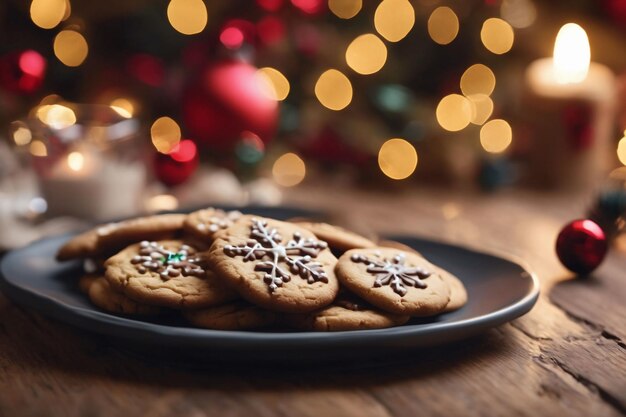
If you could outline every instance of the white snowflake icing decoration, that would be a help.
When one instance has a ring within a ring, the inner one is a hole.
[[[222,229],[225,229],[229,227],[242,216],[242,213],[238,211],[233,211],[225,212],[221,210],[216,210],[212,216],[211,216],[205,221],[197,225],[197,229],[201,231],[208,231],[214,233]]]
[[[205,275],[206,271],[203,267],[199,265],[200,261],[197,257],[189,257],[193,249],[187,245],[182,245],[178,251],[171,251],[166,249],[161,245],[156,242],[143,241],[140,243],[139,254],[131,258],[131,263],[135,265],[138,271],[142,274],[148,271],[157,272],[164,280],[177,277],[181,275],[186,276],[192,275],[201,277]]]
[[[384,285],[389,285],[399,296],[404,296],[407,292],[407,286],[423,289],[428,286],[423,280],[432,275],[432,272],[419,267],[410,267],[405,264],[405,254],[399,253],[390,260],[386,258],[377,259],[368,257],[360,254],[353,254],[350,259],[356,263],[363,263],[367,265],[367,272],[376,277],[373,287],[380,287]]]
[[[291,273],[304,279],[310,284],[319,281],[327,283],[328,278],[321,263],[311,261],[317,257],[320,251],[327,248],[326,242],[308,238],[303,238],[300,233],[295,232],[292,238],[284,245],[282,237],[275,228],[268,229],[267,221],[253,218],[251,228],[250,237],[245,246],[224,245],[224,253],[231,257],[242,256],[244,261],[259,261],[254,270],[265,272],[263,279],[269,288],[270,292],[274,291],[284,283],[291,280]],[[284,261],[289,267],[289,272],[278,264]]]

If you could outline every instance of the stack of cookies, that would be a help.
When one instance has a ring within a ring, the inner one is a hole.
[[[110,313],[129,315],[157,315],[177,311],[194,326],[222,330],[287,329],[311,331],[338,331],[381,328],[402,325],[414,317],[432,316],[461,308],[467,300],[467,293],[461,281],[449,272],[431,263],[413,249],[393,241],[373,241],[336,226],[302,221],[285,222],[268,218],[208,208],[188,214],[169,214],[150,216],[104,225],[76,236],[61,247],[57,255],[58,260],[84,259],[85,273],[79,280],[79,286],[96,306]]]

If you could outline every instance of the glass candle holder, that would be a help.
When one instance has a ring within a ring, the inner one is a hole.
[[[99,220],[132,215],[141,210],[146,178],[146,164],[143,159],[144,146],[141,140],[140,123],[125,110],[117,107],[62,102],[62,103],[40,105],[32,111],[28,118],[12,124],[12,134],[19,153],[27,156],[37,177],[40,191],[47,204],[49,216],[66,215],[88,219]]]

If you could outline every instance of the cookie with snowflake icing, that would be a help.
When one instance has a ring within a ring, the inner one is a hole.
[[[203,209],[190,213],[185,220],[184,225],[184,230],[200,240],[211,242],[215,234],[233,225],[233,223],[242,218],[243,214],[238,211],[226,211],[219,209],[208,207],[210,208]]]
[[[359,298],[342,290],[333,303],[329,306],[321,310],[306,314],[292,315],[286,315],[283,321],[289,326],[299,330],[320,331],[341,331],[375,329],[385,328],[402,325],[408,321],[410,317],[407,315],[401,315],[389,313],[379,309]]]
[[[105,262],[106,269],[105,276],[113,289],[136,301],[150,305],[182,309],[204,308],[219,305],[236,298],[236,294],[227,288],[209,268],[205,257],[189,244],[179,240],[168,241],[143,241],[128,247]]]
[[[326,242],[318,239],[311,232],[289,223],[258,217],[247,216],[218,235],[208,251],[208,259],[213,270],[245,299],[252,303],[269,310],[293,313],[313,311],[329,305],[337,294],[339,287],[334,271],[337,260],[330,251]]]
[[[375,306],[391,313],[415,316],[427,316],[437,314],[443,311],[450,299],[450,287],[442,278],[436,267],[422,257],[414,253],[392,248],[354,249],[346,252],[339,259],[336,270],[337,277],[343,285],[358,296]]]
[[[435,265],[433,265],[443,280],[450,288],[450,300],[443,312],[449,312],[454,311],[462,307],[466,304],[468,297],[466,289],[464,285],[460,279],[448,271]],[[402,250],[406,252],[411,252],[416,254],[422,256],[417,250],[405,244],[396,241],[388,240],[382,240],[377,243],[381,247],[393,248]]]

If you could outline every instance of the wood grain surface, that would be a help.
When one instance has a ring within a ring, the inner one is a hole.
[[[584,198],[514,191],[490,195],[464,194],[425,189],[360,192],[310,186],[290,191],[287,202],[332,212],[343,225],[365,232],[414,234],[481,249],[505,251],[524,259],[541,279],[542,294],[535,308],[526,316],[472,339],[446,346],[382,360],[298,369],[282,367],[219,365],[197,369],[192,365],[184,367],[150,359],[150,351],[144,356],[128,353],[103,338],[74,329],[18,307],[0,295],[0,416],[247,416],[456,416],[615,416],[626,413],[626,257],[615,250],[592,278],[576,279],[558,264],[553,247],[557,232],[565,221],[582,215],[589,202]]]

